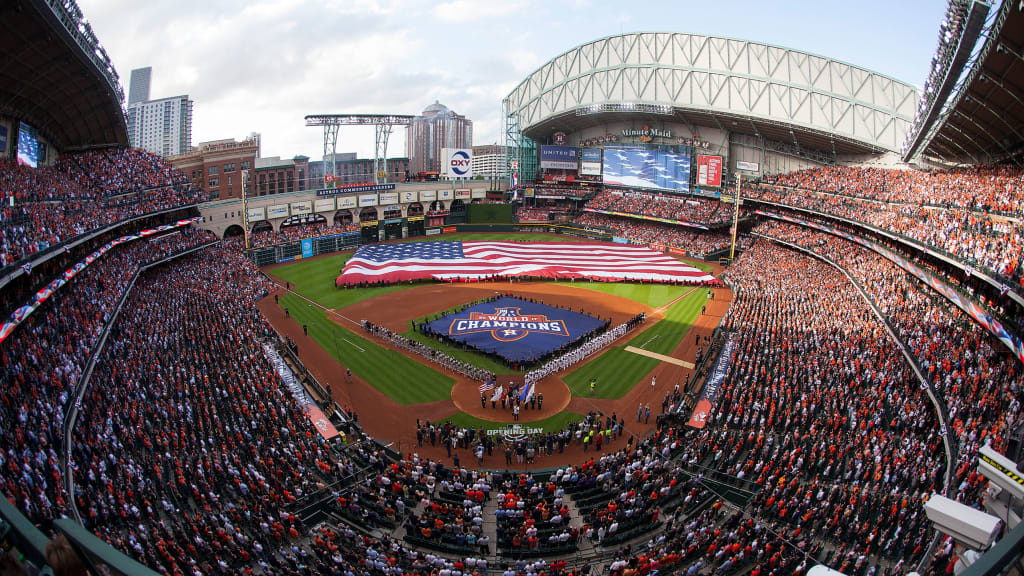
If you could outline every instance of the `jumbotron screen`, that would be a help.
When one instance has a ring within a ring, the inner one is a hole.
[[[613,185],[685,192],[689,191],[690,175],[690,155],[639,148],[606,148],[604,152],[603,165],[603,181],[605,185]]]
[[[31,126],[23,122],[19,122],[19,127],[17,157],[17,161],[19,165],[25,165],[33,168],[37,167],[39,159],[39,146],[36,134],[36,130]]]

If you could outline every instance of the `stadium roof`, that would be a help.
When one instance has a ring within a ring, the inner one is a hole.
[[[944,114],[930,139],[922,148],[922,155],[947,162],[973,164],[997,162],[1013,158],[1020,159],[1024,152],[1024,11],[1018,1],[1004,0],[991,25],[982,36],[984,41],[971,67],[962,81],[959,91],[953,94],[945,105]]]
[[[0,3],[0,53],[4,62],[0,67],[0,114],[24,121],[36,128],[46,140],[60,151],[128,144],[127,126],[121,106],[123,95],[114,70],[92,31],[73,2],[49,2],[45,0],[16,0]]]
[[[664,32],[628,34],[606,37],[572,49],[547,62],[518,85],[504,101],[508,115],[514,116],[523,135],[539,140],[557,130],[570,131],[622,119],[650,122],[675,122],[714,127],[832,153],[860,153],[898,150],[912,121],[918,96],[914,86],[846,63],[782,47],[728,38]]]

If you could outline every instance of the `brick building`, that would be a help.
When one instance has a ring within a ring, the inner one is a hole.
[[[242,141],[227,139],[201,143],[189,152],[168,157],[172,165],[188,176],[192,183],[204,191],[208,200],[217,200],[242,198],[242,182],[246,172],[254,167],[260,154],[260,138],[257,133]]]

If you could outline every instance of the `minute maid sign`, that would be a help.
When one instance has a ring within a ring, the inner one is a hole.
[[[651,142],[653,138],[672,138],[671,130],[664,129],[650,128],[648,126],[644,126],[642,130],[632,129],[622,129],[622,137],[637,137],[643,142]]]
[[[493,339],[503,342],[512,342],[525,337],[532,332],[569,337],[569,332],[563,320],[549,320],[546,315],[536,314],[522,314],[519,307],[497,307],[493,314],[471,312],[469,318],[454,318],[449,329],[449,334],[453,336],[484,332],[491,332]]]

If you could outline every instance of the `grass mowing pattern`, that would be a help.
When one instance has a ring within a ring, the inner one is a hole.
[[[339,253],[327,257],[302,261],[272,270],[268,274],[291,283],[292,290],[330,309],[340,309],[369,298],[407,288],[407,285],[398,285],[370,288],[336,288],[334,282],[352,253]]]
[[[569,422],[576,422],[584,419],[584,415],[568,411],[563,411],[550,417],[540,420],[529,422],[521,421],[517,423],[525,428],[542,428],[544,432],[556,432],[565,429]],[[494,422],[480,419],[463,412],[459,412],[434,424],[441,424],[448,422],[460,427],[490,430],[507,428],[508,423]],[[530,413],[528,411],[521,411],[521,415]],[[505,411],[510,415],[512,411]]]
[[[575,282],[555,282],[559,285],[601,292],[624,298],[656,308],[663,306],[689,291],[693,286],[682,286],[662,284],[605,283],[601,282],[592,282],[584,280]],[[639,308],[635,312],[640,313]]]
[[[589,383],[592,377],[597,379],[594,398],[619,399],[660,363],[657,359],[625,351],[625,346],[617,346],[606,351],[602,356],[585,364],[563,378],[573,395],[590,397]],[[696,291],[668,309],[664,318],[629,341],[628,345],[665,355],[671,354],[687,334],[701,308],[707,302],[706,289],[698,287]]]
[[[326,311],[291,294],[280,297],[280,305],[288,309],[291,317],[300,325],[307,325],[309,334],[316,343],[355,374],[401,405],[408,405],[450,399],[454,379],[406,357],[395,351],[384,348],[340,326],[328,319]],[[300,338],[296,341],[300,349],[313,344]]]

